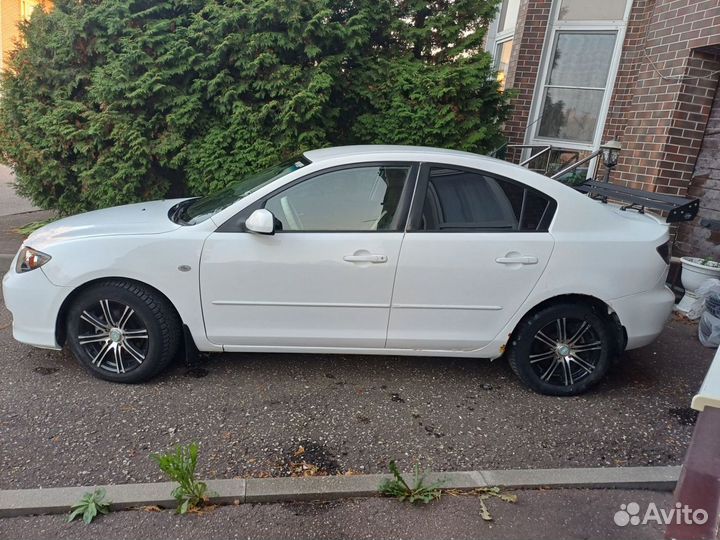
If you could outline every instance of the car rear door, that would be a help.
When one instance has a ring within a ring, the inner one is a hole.
[[[203,310],[208,338],[230,350],[242,350],[251,347],[327,347],[382,348],[385,344],[393,284],[406,221],[417,175],[417,166],[410,163],[387,162],[357,164],[323,170],[285,186],[246,209],[247,215],[255,208],[265,208],[275,215],[278,231],[273,235],[260,235],[240,230],[227,230],[222,227],[206,240],[201,261],[201,290]]]
[[[423,164],[406,235],[402,245],[391,307],[387,347],[432,350],[473,350],[481,348],[493,340],[527,298],[545,269],[553,250],[554,240],[548,229],[556,207],[554,200],[520,183],[480,170],[441,164]]]

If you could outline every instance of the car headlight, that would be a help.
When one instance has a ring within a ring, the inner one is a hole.
[[[51,256],[42,252],[36,250],[29,247],[23,247],[19,254],[16,265],[16,273],[24,273],[39,268],[51,260]]]

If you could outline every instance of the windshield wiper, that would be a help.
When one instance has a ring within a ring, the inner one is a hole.
[[[188,223],[182,218],[182,214],[184,211],[188,203],[189,203],[196,199],[190,199],[188,200],[182,201],[170,208],[168,215],[169,219],[175,223],[182,225],[187,225]]]

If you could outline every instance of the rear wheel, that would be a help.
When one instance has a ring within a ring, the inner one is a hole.
[[[112,280],[97,284],[81,292],[75,299],[67,314],[67,339],[73,355],[84,368],[96,377],[115,382],[132,383],[147,380],[162,371],[174,358],[180,342],[180,323],[176,314],[165,298],[156,292],[135,283],[118,280]]]
[[[521,322],[513,338],[509,355],[510,366],[519,378],[532,389],[542,394],[564,396],[582,394],[605,376],[610,366],[615,339],[607,323],[591,306],[582,304],[557,304],[543,309]]]

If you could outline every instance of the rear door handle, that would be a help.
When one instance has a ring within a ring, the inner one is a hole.
[[[495,259],[496,263],[503,264],[517,264],[530,265],[538,263],[538,258],[530,256],[519,256],[515,257],[501,257]]]
[[[387,262],[388,258],[384,255],[374,254],[360,254],[358,255],[347,255],[343,257],[343,261],[354,263],[360,263],[364,262],[369,263],[383,263]]]

